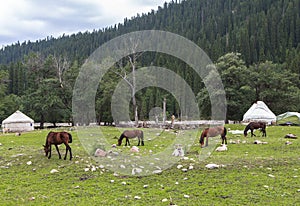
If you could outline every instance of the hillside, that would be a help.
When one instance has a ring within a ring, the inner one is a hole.
[[[159,7],[156,11],[153,10],[147,14],[143,14],[130,19],[125,18],[124,23],[112,26],[108,28],[97,28],[92,32],[78,32],[77,34],[62,36],[58,38],[49,37],[35,42],[25,42],[5,47],[0,52],[0,64],[5,64],[18,61],[31,51],[36,52],[41,52],[46,55],[55,53],[66,54],[72,59],[77,58],[84,59],[103,43],[117,36],[133,31],[151,29],[158,29],[173,32],[188,38],[196,43],[207,52],[210,57],[215,60],[226,53],[231,52],[241,52],[243,58],[247,64],[268,60],[275,62],[285,62],[287,58],[287,53],[296,49],[299,53],[300,33],[300,0],[256,0],[252,1],[238,0],[213,1],[199,0],[176,1],[169,3],[165,3],[163,7]]]

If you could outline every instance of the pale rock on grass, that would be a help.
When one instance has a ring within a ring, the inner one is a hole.
[[[133,147],[129,150],[132,152],[139,152],[139,148],[136,146],[131,146]]]
[[[223,145],[218,147],[217,146],[216,151],[221,151],[219,152],[223,151],[227,151],[228,149],[227,150],[227,145],[225,144],[221,144]]]
[[[60,172],[58,170],[54,169],[53,169],[49,172],[51,173],[55,173]]]
[[[218,168],[221,166],[213,163],[209,163],[211,164],[207,164],[205,167],[209,169],[213,169]]]
[[[25,164],[30,165],[32,164],[32,161],[29,161]]]
[[[166,198],[162,199],[162,202],[167,202],[168,200],[169,199]]]

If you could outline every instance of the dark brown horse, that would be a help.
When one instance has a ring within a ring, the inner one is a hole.
[[[70,154],[70,160],[72,159],[72,155],[71,148],[68,143],[72,143],[72,136],[70,133],[66,132],[49,132],[46,138],[46,142],[44,146],[45,156],[47,156],[49,160],[51,157],[51,148],[52,144],[55,145],[57,151],[59,156],[59,159],[61,159],[61,155],[57,146],[63,143],[66,147],[66,151],[64,159],[65,161],[67,156],[68,150]]]
[[[141,143],[141,145],[144,146],[144,136],[143,131],[139,130],[125,130],[121,135],[118,140],[118,145],[119,147],[122,143],[122,141],[125,137],[126,138],[126,142],[125,146],[130,145],[129,139],[137,137],[138,139],[138,145],[136,146],[140,146],[140,141]]]
[[[262,136],[265,137],[266,137],[266,123],[264,122],[251,122],[245,127],[244,131],[244,135],[246,138],[248,130],[251,130],[251,137],[256,136],[253,132],[255,128],[256,129],[261,129],[262,134],[263,132]]]
[[[218,127],[213,127],[204,129],[200,137],[200,139],[199,141],[201,145],[202,148],[204,144],[204,139],[206,136],[206,145],[204,146],[208,146],[208,137],[214,137],[218,135],[221,135],[222,140],[222,144],[227,144],[227,139],[226,137],[227,131],[226,127],[222,126],[216,126]]]

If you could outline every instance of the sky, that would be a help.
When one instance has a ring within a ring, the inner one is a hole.
[[[159,6],[163,6],[164,2],[170,2],[167,0],[8,0],[4,1],[1,1],[0,12],[0,48],[15,43],[19,41],[21,43],[29,40],[33,42],[40,39],[44,39],[48,36],[52,36],[56,38],[65,34],[67,35],[82,32],[96,30],[112,26],[119,23],[123,23],[124,18],[130,18],[139,14],[151,12],[152,9],[156,11]]]

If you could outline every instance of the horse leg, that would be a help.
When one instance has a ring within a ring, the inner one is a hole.
[[[49,152],[48,159],[52,158],[51,157],[51,151],[52,145],[50,144],[49,148]]]
[[[127,143],[129,147],[130,145],[130,143],[128,138],[126,138],[126,142],[125,146],[127,146]]]
[[[209,146],[208,145],[208,136],[206,136],[206,142],[205,147]]]
[[[255,136],[256,138],[256,136],[253,131],[255,130],[251,129],[251,137]]]
[[[55,145],[57,151],[59,156],[59,159],[61,159],[61,154],[60,153],[57,145]]]
[[[72,159],[72,155],[71,148],[68,144],[65,144],[66,148],[66,151],[64,159],[65,161],[67,156],[68,150],[70,153],[70,161]]]
[[[225,144],[223,143],[227,144],[227,140],[226,136],[222,136],[222,144]]]
[[[72,154],[71,147],[69,145],[70,158],[71,161],[72,159]]]

